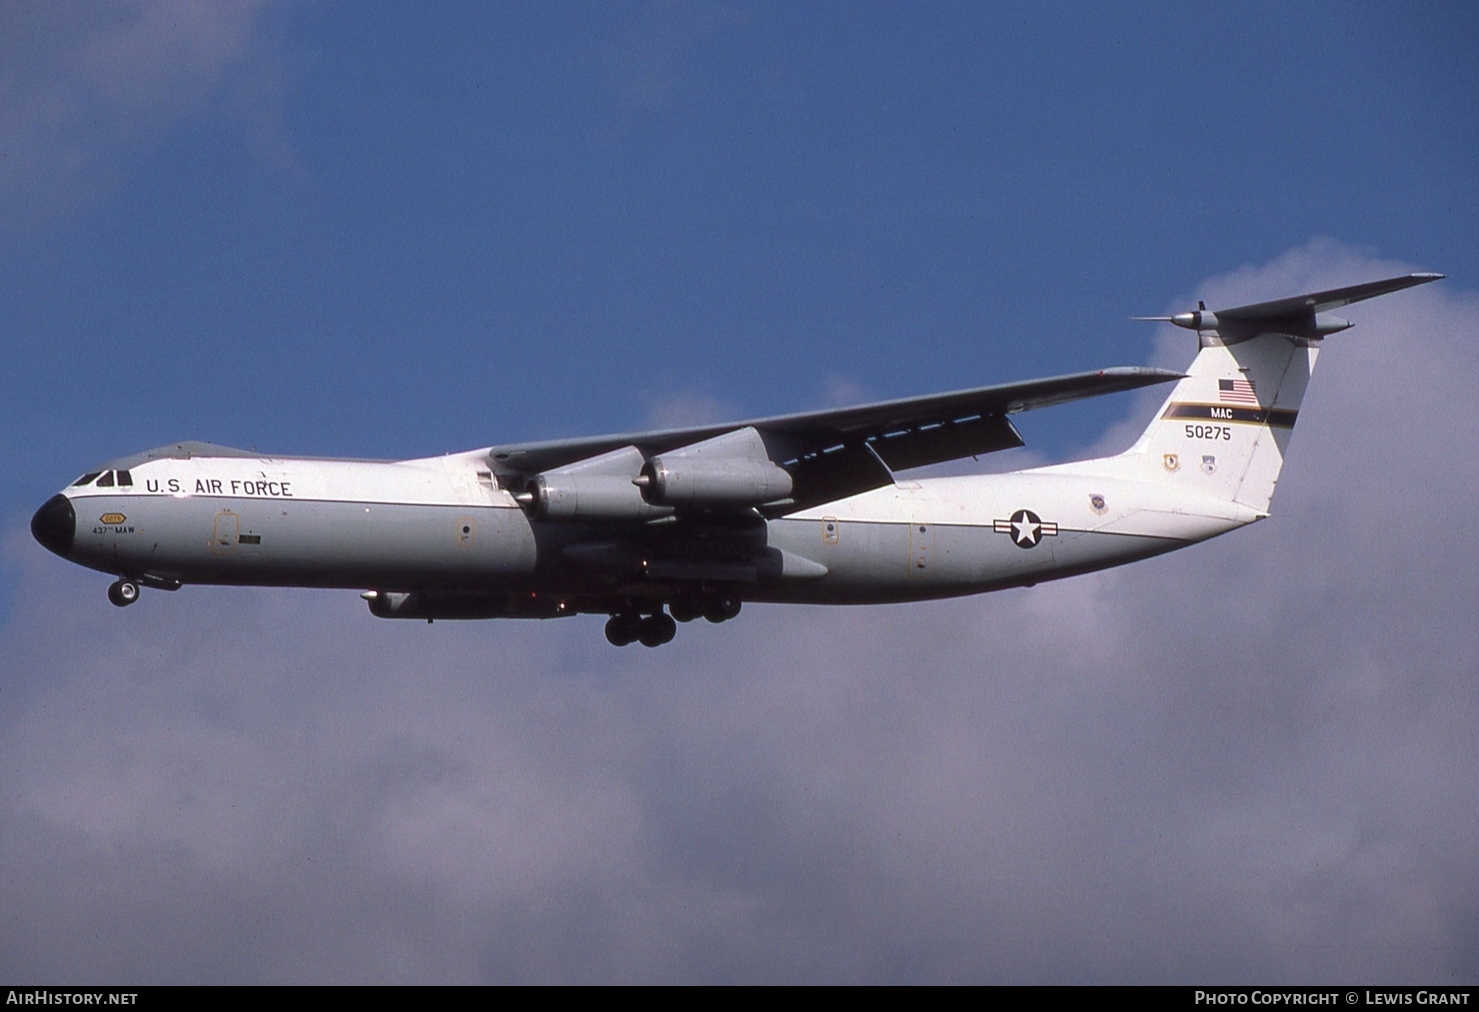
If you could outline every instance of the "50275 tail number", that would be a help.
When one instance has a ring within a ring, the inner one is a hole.
[[[1190,439],[1216,440],[1231,441],[1231,426],[1221,425],[1187,424],[1185,428],[1186,437]]]

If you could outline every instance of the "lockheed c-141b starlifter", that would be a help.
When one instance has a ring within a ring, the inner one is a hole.
[[[1302,399],[1324,338],[1352,325],[1327,311],[1437,279],[1437,273],[1412,275],[1213,312],[1202,309],[1160,319],[1199,333],[1200,349],[1185,375],[1152,368],[1119,368],[815,412],[696,427],[498,446],[445,456],[399,461],[277,457],[202,443],[182,442],[100,465],[43,504],[31,521],[35,539],[63,558],[116,576],[108,598],[121,607],[137,600],[141,587],[175,590],[188,583],[361,589],[373,615],[388,618],[548,618],[586,613],[605,614],[611,643],[656,646],[673,638],[677,622],[732,619],[745,601],[856,604],[942,598],[1032,584],[1148,558],[1228,532],[1266,517]],[[1173,381],[1170,395],[1137,443],[1120,455],[999,474],[895,480],[896,472],[1023,445],[1010,415],[1067,401]]]

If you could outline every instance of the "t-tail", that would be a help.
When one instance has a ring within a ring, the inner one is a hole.
[[[1268,511],[1297,418],[1324,336],[1352,327],[1351,322],[1328,315],[1329,310],[1439,279],[1444,275],[1423,273],[1213,312],[1204,308],[1168,317],[1145,317],[1199,332],[1200,351],[1140,439],[1126,452],[1114,457],[1062,465],[1047,470],[1118,477],[1173,485],[1188,492],[1237,503],[1264,515]]]

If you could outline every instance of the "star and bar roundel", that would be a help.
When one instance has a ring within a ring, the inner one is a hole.
[[[1045,522],[1035,513],[1026,509],[1018,509],[1006,520],[996,519],[993,523],[994,532],[1009,534],[1017,546],[1024,549],[1036,547],[1044,536],[1056,536],[1058,532],[1058,524],[1053,522]]]

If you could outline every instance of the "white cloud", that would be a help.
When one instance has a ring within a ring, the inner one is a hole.
[[[823,383],[820,401],[825,407],[845,407],[877,399],[855,378],[839,374],[828,375]]]
[[[647,405],[645,426],[658,429],[686,427],[736,419],[742,415],[735,407],[701,390],[690,388],[643,394],[643,399]]]
[[[191,0],[112,0],[106,3],[6,4],[0,11],[0,149],[0,196],[17,208],[22,219],[39,220],[92,198],[114,186],[120,158],[146,149],[176,122],[202,113],[224,96],[244,118],[263,158],[279,166],[292,165],[292,155],[276,126],[279,74],[258,26],[269,0],[245,0],[233,3],[198,3]]]
[[[104,604],[102,579],[66,568],[16,533],[7,546],[28,588],[0,639],[5,706],[0,709],[0,970],[11,980],[696,980],[1473,981],[1479,944],[1479,860],[1474,851],[1479,636],[1472,617],[1479,552],[1462,532],[1479,466],[1462,437],[1479,425],[1474,297],[1445,282],[1350,309],[1360,327],[1328,340],[1270,521],[1183,553],[1058,584],[942,604],[855,609],[753,607],[723,628],[696,622],[660,651],[607,648],[596,621],[417,625],[373,621],[350,594],[188,588],[120,612]],[[1272,296],[1406,270],[1327,243],[1206,284],[1220,302]]]

